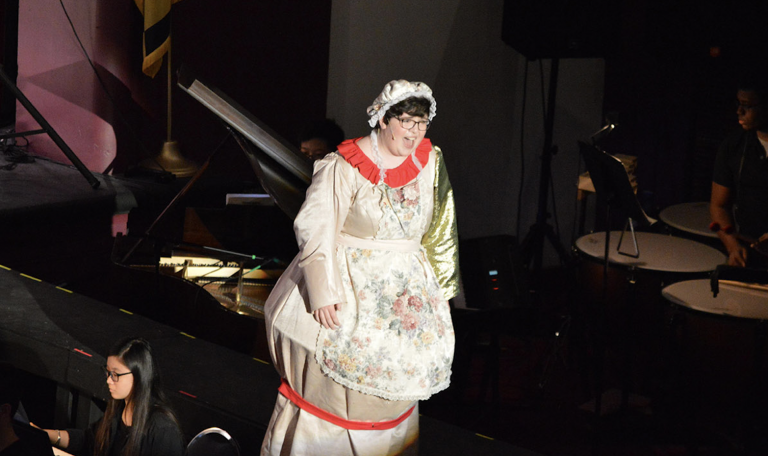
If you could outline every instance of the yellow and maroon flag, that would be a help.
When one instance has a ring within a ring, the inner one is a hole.
[[[144,73],[151,77],[155,76],[161,67],[163,56],[169,50],[170,44],[171,20],[170,12],[172,3],[176,3],[181,0],[134,0],[140,10],[144,18],[143,47],[143,62],[142,69]]]

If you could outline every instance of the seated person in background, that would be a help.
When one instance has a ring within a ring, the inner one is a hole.
[[[21,435],[15,427],[23,425],[19,423],[14,423],[13,419],[20,404],[21,390],[18,372],[12,364],[0,361],[0,456],[30,456],[53,455],[52,448],[43,441],[35,439],[30,435]],[[33,429],[29,428],[29,431],[40,432]]]
[[[148,343],[142,339],[125,339],[117,344],[109,354],[105,370],[106,380],[111,396],[103,417],[86,430],[46,430],[52,445],[74,454],[105,456],[112,455],[135,456],[183,456],[185,449],[183,437],[177,420],[167,404],[159,385],[159,374]]]
[[[756,71],[744,77],[739,84],[737,94],[737,117],[742,129],[725,140],[718,151],[713,176],[710,210],[712,222],[721,228],[718,235],[728,253],[728,266],[768,267],[767,247],[768,242],[768,71]]]
[[[345,139],[344,131],[331,118],[318,121],[312,122],[306,126],[299,138],[301,153],[313,160],[319,160],[329,153],[335,151],[340,143]]]

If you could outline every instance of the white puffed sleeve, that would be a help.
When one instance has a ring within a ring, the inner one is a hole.
[[[294,228],[299,248],[299,267],[303,274],[307,288],[310,309],[313,311],[328,305],[347,302],[345,296],[336,259],[336,240],[343,226],[354,197],[354,170],[338,153],[332,153],[315,163],[313,177],[304,202],[294,222]]]

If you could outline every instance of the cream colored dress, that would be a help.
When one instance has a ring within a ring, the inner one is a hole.
[[[398,187],[372,182],[370,161],[360,152],[346,159],[336,152],[316,163],[312,184],[294,224],[300,251],[276,285],[266,304],[267,334],[273,361],[279,373],[304,400],[345,420],[377,422],[397,419],[412,407],[417,406],[408,419],[389,430],[350,430],[312,415],[279,394],[262,448],[262,455],[378,455],[417,454],[418,402],[448,387],[454,347],[454,336],[449,306],[421,241],[433,222],[436,152],[427,141],[407,165],[416,177]],[[313,309],[342,302],[341,329],[325,330],[312,316]]]

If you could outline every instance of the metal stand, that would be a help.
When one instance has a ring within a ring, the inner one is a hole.
[[[617,248],[618,253],[635,258],[639,258],[639,250],[634,233],[633,221],[637,221],[640,226],[649,227],[655,222],[645,214],[636,198],[625,169],[619,160],[607,154],[594,145],[579,142],[580,150],[595,187],[596,194],[605,200],[605,241],[603,257],[603,272],[601,301],[593,311],[594,374],[595,410],[595,431],[593,437],[593,454],[599,448],[603,431],[601,418],[606,342],[606,310],[608,306],[608,272],[610,264],[610,245],[612,214],[618,214],[627,219],[622,236],[628,225],[631,229],[635,252],[631,254],[622,252]],[[634,330],[632,325],[635,285],[634,270],[628,275],[630,300],[624,322],[626,325],[623,343],[625,357],[622,369],[622,409],[626,410],[628,403],[628,392],[631,370],[631,356],[634,350]]]
[[[562,245],[553,228],[547,223],[548,215],[548,200],[551,172],[551,165],[552,157],[556,152],[556,146],[552,145],[553,128],[557,82],[559,67],[559,58],[553,58],[550,71],[549,92],[545,125],[545,139],[543,148],[539,187],[538,209],[536,222],[531,228],[521,244],[522,255],[526,266],[533,262],[532,271],[537,272],[541,269],[544,242],[547,238],[557,252],[562,264],[567,264],[571,261],[568,252]]]
[[[37,134],[46,133],[56,144],[94,189],[99,187],[100,181],[91,173],[52,127],[6,74],[2,65],[0,65],[0,78],[5,86],[33,117],[43,129],[4,135],[0,135],[0,140],[4,139]]]

